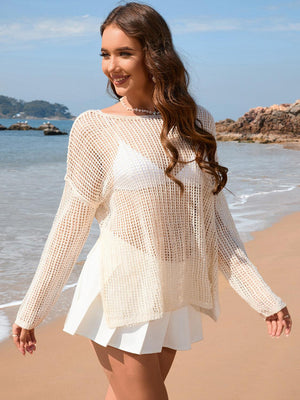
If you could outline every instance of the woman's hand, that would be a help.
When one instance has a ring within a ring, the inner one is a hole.
[[[12,329],[12,333],[14,342],[19,351],[24,355],[26,355],[26,351],[31,354],[36,350],[36,341],[34,331],[34,329],[28,330],[21,327],[16,324],[13,324]]]
[[[271,337],[274,337],[279,338],[284,329],[286,337],[290,334],[292,325],[292,320],[287,308],[288,307],[284,307],[283,309],[276,313],[270,316],[269,316],[265,319],[267,323],[268,332]]]

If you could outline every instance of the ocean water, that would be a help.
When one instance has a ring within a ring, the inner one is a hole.
[[[45,136],[42,131],[0,131],[0,203],[1,207],[0,222],[0,342],[8,337],[19,306],[29,286],[38,263],[58,206],[63,189],[68,141],[69,136]],[[252,239],[251,232],[264,229],[285,215],[300,210],[300,152],[283,148],[278,144],[266,144],[227,142],[218,142],[219,163],[229,168],[227,188],[232,192],[224,191],[238,229],[244,242]],[[84,260],[99,235],[99,227],[94,220],[89,237],[74,267],[71,275],[58,301],[42,324],[49,322],[56,317],[67,313]],[[49,121],[64,131],[70,132],[73,121]],[[29,120],[29,125],[37,127],[45,120]],[[8,127],[17,120],[2,120],[0,123]]]

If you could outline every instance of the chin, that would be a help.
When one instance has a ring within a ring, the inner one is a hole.
[[[117,94],[121,96],[127,96],[125,95],[129,94],[130,90],[129,85],[125,86],[118,86],[114,85],[114,88]]]
[[[114,86],[115,91],[118,95],[119,96],[123,97],[127,95],[128,94],[128,90],[127,90],[124,88],[116,87]]]

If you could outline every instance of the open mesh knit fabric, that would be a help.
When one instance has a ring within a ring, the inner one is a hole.
[[[125,116],[105,113],[99,110],[88,110],[77,117],[72,126],[69,139],[65,184],[58,210],[43,250],[40,261],[32,282],[19,309],[15,323],[28,330],[38,326],[58,299],[88,236],[93,219],[97,219],[100,228],[99,247],[99,259],[101,267],[101,281],[99,285],[105,318],[110,327],[130,325],[162,317],[164,312],[172,311],[189,304],[216,320],[219,314],[218,289],[218,267],[222,271],[235,291],[252,307],[264,316],[269,316],[282,309],[286,304],[272,292],[248,257],[231,215],[223,190],[217,195],[212,194],[214,182],[212,176],[202,171],[194,160],[195,155],[186,141],[174,129],[168,136],[179,151],[179,160],[192,161],[187,164],[177,163],[171,173],[184,183],[185,191],[181,199],[179,186],[165,175],[164,170],[170,162],[160,142],[162,119],[160,115]],[[206,130],[215,135],[215,124],[212,116],[203,106],[198,106],[198,117]]]

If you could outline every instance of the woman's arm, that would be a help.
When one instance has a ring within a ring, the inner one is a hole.
[[[39,325],[49,312],[57,300],[87,239],[96,211],[101,204],[102,176],[103,172],[99,153],[93,140],[95,129],[92,125],[89,112],[84,112],[74,122],[70,133],[67,160],[67,169],[62,197],[51,229],[43,250],[40,261],[30,286],[18,311],[14,324],[29,331]]]
[[[67,280],[88,236],[90,229],[97,207],[97,203],[88,203],[81,198],[76,191],[72,183],[66,179],[61,201],[51,229],[44,247],[41,258],[32,282],[20,307],[17,315],[15,323],[20,326],[27,329],[32,329],[41,323],[57,300]]]
[[[219,268],[222,272],[232,287],[250,306],[267,318],[268,331],[271,336],[279,336],[284,328],[287,335],[290,333],[292,322],[285,303],[276,295],[271,290],[248,257],[243,243],[237,230],[226,200],[223,190],[219,194],[215,196],[215,211],[216,225],[218,240],[218,260]],[[206,127],[215,137],[216,135],[215,123],[211,114],[207,112],[206,120],[209,121]],[[218,162],[218,156],[216,153],[216,159]]]
[[[291,330],[292,324],[292,320],[286,305],[270,288],[263,279],[256,268],[249,259],[243,244],[238,233],[222,190],[217,196],[215,204],[216,204],[215,211],[218,242],[218,263],[220,269],[232,287],[250,306],[264,316],[267,323],[268,331],[269,335],[273,337],[279,337],[284,329],[287,337]]]
[[[244,245],[239,235],[231,214],[223,190],[216,196],[215,203],[215,211],[216,225],[218,240],[218,253],[219,267],[230,284],[237,293],[254,309],[266,317],[275,314],[287,305],[282,300],[272,292],[270,288],[265,282],[259,273],[257,269],[248,258]]]

